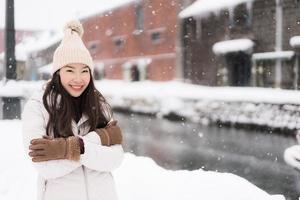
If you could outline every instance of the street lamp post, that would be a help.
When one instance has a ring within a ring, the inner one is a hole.
[[[6,0],[6,6],[5,27],[5,46],[4,61],[6,68],[6,83],[10,80],[16,80],[17,76],[16,69],[15,48],[15,38],[14,17],[14,0]],[[3,119],[20,119],[21,108],[20,107],[20,98],[18,97],[6,96],[2,96],[3,108]]]

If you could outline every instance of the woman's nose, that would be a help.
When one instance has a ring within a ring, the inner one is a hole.
[[[76,73],[73,79],[75,81],[81,82],[82,81],[82,77],[80,73]]]

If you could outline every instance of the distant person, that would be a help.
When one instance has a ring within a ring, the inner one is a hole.
[[[31,97],[26,104],[22,114],[23,126],[23,140],[25,149],[31,158],[34,166],[38,173],[38,200],[116,200],[117,198],[114,181],[111,171],[120,166],[124,156],[122,145],[122,133],[117,121],[113,120],[113,114],[111,108],[99,91],[95,88],[93,80],[93,62],[90,54],[81,39],[83,32],[83,28],[79,21],[70,21],[65,27],[64,32],[64,36],[59,47],[55,50],[53,58],[53,76],[44,89]]]

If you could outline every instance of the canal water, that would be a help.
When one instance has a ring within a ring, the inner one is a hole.
[[[222,172],[230,172],[245,178],[262,189],[271,194],[283,194],[286,198],[291,200],[298,199],[300,192],[300,173],[284,163],[283,156],[284,149],[297,143],[293,137],[267,132],[255,131],[217,126],[207,126],[191,122],[176,121],[172,121],[144,115],[119,113],[115,112],[115,116],[124,132],[124,147],[126,152],[132,152],[137,155],[151,157],[159,165],[167,169],[174,170],[184,169],[187,170],[195,170],[201,168],[207,170]]]

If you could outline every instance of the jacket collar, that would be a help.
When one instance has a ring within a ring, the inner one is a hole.
[[[77,124],[73,118],[71,122],[72,124],[73,125],[74,125],[78,127],[85,123],[88,119],[88,116],[84,114],[82,114],[82,116],[78,122]]]
[[[78,126],[82,125],[82,124],[88,120],[88,116],[86,114],[82,114],[82,116],[78,122],[77,125]],[[75,122],[74,119],[73,121]]]

